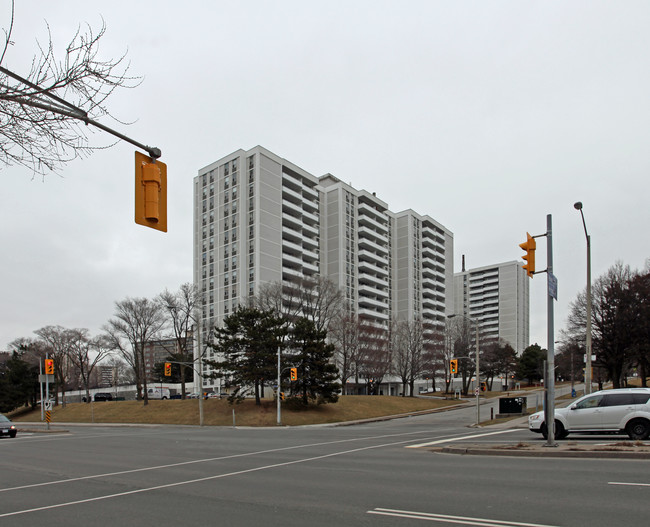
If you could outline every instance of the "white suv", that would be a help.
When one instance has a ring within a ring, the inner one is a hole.
[[[567,407],[555,409],[555,439],[563,439],[570,433],[626,433],[631,439],[640,440],[647,439],[650,435],[650,388],[626,388],[600,391],[581,397]],[[534,432],[541,433],[547,438],[547,429],[543,411],[529,416],[529,429]]]

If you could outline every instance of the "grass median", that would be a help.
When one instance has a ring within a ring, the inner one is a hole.
[[[142,401],[115,401],[84,403],[71,403],[54,407],[52,414],[52,423],[107,423],[199,425],[199,402],[195,399],[184,400],[152,400],[145,406]],[[459,404],[460,401],[428,398],[393,397],[387,396],[342,396],[337,403],[297,409],[291,402],[282,402],[282,425],[294,426],[351,421],[439,409]],[[239,404],[230,405],[227,400],[208,399],[203,401],[204,424],[210,426],[233,426],[233,415],[237,426],[275,426],[277,422],[276,401],[264,400],[261,406],[256,406],[254,400],[246,400]],[[16,423],[40,421],[40,409],[12,418]]]

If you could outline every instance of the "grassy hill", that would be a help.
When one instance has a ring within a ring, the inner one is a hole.
[[[142,401],[117,401],[86,403],[73,403],[55,407],[52,412],[52,423],[125,423],[199,425],[199,402],[195,400],[155,400],[144,406]],[[337,403],[318,406],[312,406],[307,409],[295,410],[290,409],[291,404],[282,404],[282,424],[292,426],[349,421],[435,409],[457,404],[459,401],[428,398],[419,398],[379,396],[342,396]],[[277,419],[275,401],[263,401],[262,407],[256,407],[253,399],[230,406],[226,400],[207,399],[203,401],[204,417],[204,424],[211,426],[232,426],[234,409],[236,426],[275,426]],[[17,423],[40,421],[40,409],[11,418]]]

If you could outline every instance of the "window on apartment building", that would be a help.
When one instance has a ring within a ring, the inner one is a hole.
[[[232,273],[232,280],[233,284],[237,282],[237,270],[233,270]]]
[[[209,172],[209,177],[210,183],[214,183],[215,175],[215,171],[213,170]]]
[[[230,284],[229,278],[229,274],[227,272],[224,276],[224,286],[229,286]]]
[[[248,206],[249,211],[250,211],[254,210],[254,199],[249,197]]]
[[[229,189],[230,185],[230,178],[229,176],[225,176],[223,182],[224,180],[224,190],[225,190]]]
[[[250,183],[248,189],[248,196],[251,197],[254,195],[254,187],[253,183]]]
[[[237,250],[237,244],[235,243],[234,242],[231,246],[231,251],[233,255],[236,255],[238,251]]]
[[[233,200],[237,198],[237,187],[234,187],[233,185],[232,192],[232,196]]]
[[[214,196],[214,184],[211,184],[209,188],[209,194],[211,197]]]
[[[232,175],[232,179],[233,187],[237,184],[238,179],[237,177],[237,173],[233,173]]]
[[[228,205],[225,205],[223,209],[224,213],[224,217],[225,217],[229,216],[230,212],[230,209]]]
[[[224,166],[224,175],[229,175],[230,172],[229,165],[227,162]]]
[[[236,196],[235,195],[234,188],[233,191],[233,195],[232,210],[232,214],[236,214],[238,209],[238,203],[235,199]]]
[[[249,227],[249,231],[248,235],[249,239],[255,238],[254,237],[254,226],[252,225],[250,226]]]
[[[229,271],[229,260],[225,259],[224,260],[224,270],[225,272]]]
[[[224,243],[228,243],[230,242],[230,238],[229,231],[225,231],[223,236],[224,242]]]
[[[249,282],[252,282],[254,279],[254,271],[255,270],[251,269],[249,271],[249,278],[248,276]]]
[[[249,283],[249,296],[254,296],[254,282],[250,282],[252,283]]]
[[[237,228],[233,228],[231,232],[232,232],[232,239],[233,241],[237,240]]]
[[[249,253],[253,253],[254,251],[254,240],[250,240],[249,243]]]
[[[215,279],[211,278],[209,280],[209,290],[211,290],[211,292],[214,288],[214,280]]]
[[[207,186],[207,174],[204,174],[201,179],[203,188],[204,187]]]
[[[231,262],[233,269],[236,269],[237,267],[237,256],[233,256]]]
[[[250,211],[252,212],[249,212],[248,221],[251,226],[254,222],[254,212]]]
[[[224,203],[228,203],[230,198],[229,196],[229,192],[227,191],[225,191],[224,194]]]
[[[232,162],[232,168],[233,172],[238,170],[238,166],[237,159],[233,159]]]

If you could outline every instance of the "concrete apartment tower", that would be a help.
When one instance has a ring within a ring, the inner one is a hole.
[[[263,284],[271,282],[289,283],[300,279],[319,276],[327,277],[340,289],[349,308],[369,323],[386,329],[392,319],[412,320],[419,317],[430,331],[443,331],[447,314],[453,313],[453,234],[429,216],[422,216],[411,210],[395,213],[390,211],[387,204],[370,192],[356,189],[328,173],[319,178],[258,145],[248,151],[238,150],[201,169],[194,182],[194,283],[203,294],[204,302],[201,313],[201,339],[205,344],[210,327],[221,325],[223,318],[258,292]],[[220,390],[219,380],[207,380],[205,387]]]

